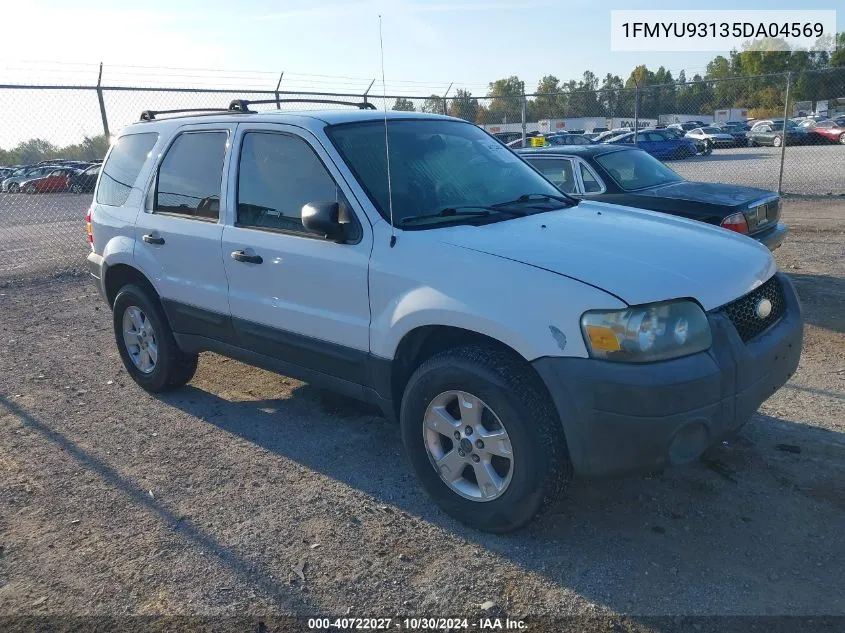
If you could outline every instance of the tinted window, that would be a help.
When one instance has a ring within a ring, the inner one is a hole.
[[[657,185],[681,181],[681,177],[661,162],[644,151],[632,150],[609,153],[599,156],[595,159],[623,190],[636,190]]]
[[[96,202],[112,206],[119,206],[125,203],[148,156],[159,136],[155,132],[121,136],[115,143],[103,168],[103,174],[99,183]]]
[[[321,201],[337,201],[348,206],[343,194],[318,157],[307,143],[298,137],[282,134],[250,132],[245,134],[241,150],[238,180],[238,225],[245,226],[303,232],[307,231],[301,223],[301,209],[306,203]]]
[[[519,158],[473,124],[446,120],[393,120],[388,124],[393,210],[398,224],[407,216],[437,213],[443,209],[469,205],[487,206],[513,200],[530,193],[555,195],[558,191]],[[328,129],[329,136],[383,217],[389,218],[389,206],[384,123],[377,121],[338,125]]]
[[[529,157],[529,161],[551,182],[562,191],[569,193],[577,193],[577,188],[574,175],[572,161],[568,159],[536,159],[532,161]]]
[[[221,186],[222,173],[227,137],[227,132],[187,132],[178,136],[165,155],[158,172],[154,210],[158,212],[174,213],[204,219],[217,220],[219,215],[219,198]]]
[[[594,175],[591,170],[587,169],[583,163],[579,163],[580,172],[584,187],[584,193],[597,193],[601,191],[602,187]]]

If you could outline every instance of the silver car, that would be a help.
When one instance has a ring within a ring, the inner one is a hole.
[[[696,128],[687,132],[684,136],[699,142],[704,142],[716,147],[728,147],[735,144],[735,137],[716,127],[704,127],[702,128]]]

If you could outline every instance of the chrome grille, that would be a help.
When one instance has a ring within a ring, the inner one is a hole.
[[[743,342],[748,342],[762,333],[781,319],[785,311],[785,299],[782,286],[778,277],[774,276],[762,285],[746,295],[726,305],[721,309],[730,319]],[[760,318],[756,312],[757,305],[764,298],[768,299],[772,305],[771,313],[765,318]]]

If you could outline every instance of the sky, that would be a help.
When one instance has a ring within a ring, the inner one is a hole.
[[[110,0],[104,3],[87,0],[29,0],[13,3],[4,10],[4,24],[35,24],[35,28],[5,28],[0,43],[0,57],[8,67],[6,74],[20,77],[22,71],[45,79],[96,78],[96,63],[103,61],[106,81],[130,83],[132,78],[151,84],[155,78],[182,79],[177,72],[155,73],[152,68],[126,68],[136,66],[221,70],[272,88],[283,70],[289,90],[302,87],[359,90],[380,74],[378,14],[382,14],[386,76],[389,91],[426,94],[453,83],[481,96],[490,80],[518,74],[530,90],[544,74],[553,74],[564,81],[579,77],[587,67],[602,78],[608,71],[626,78],[635,64],[663,65],[675,73],[685,67],[688,76],[701,72],[715,53],[614,53],[609,50],[610,9],[796,9],[794,0],[747,0],[740,5],[726,0],[659,2],[572,0],[446,0],[184,0]],[[836,2],[816,2],[813,9],[836,9]],[[840,11],[838,30],[845,30],[845,11]]]
[[[273,90],[283,70],[282,89],[362,93],[376,77],[373,95],[382,92],[378,16],[383,15],[384,67],[388,94],[425,95],[463,88],[483,97],[490,81],[517,74],[531,91],[543,75],[553,74],[563,81],[578,79],[587,68],[602,77],[609,72],[626,78],[635,65],[664,66],[675,74],[685,68],[688,78],[703,69],[716,53],[615,53],[610,51],[610,9],[796,9],[794,0],[745,0],[741,6],[726,0],[660,2],[573,0],[147,0],[26,0],[5,6],[0,51],[0,83],[49,83],[96,84],[99,61],[104,64],[103,83],[110,85],[251,87]],[[0,105],[7,120],[21,120],[19,124],[0,129],[0,148],[29,133],[34,122],[51,118],[52,108],[68,103],[63,97],[44,94],[36,111],[24,113],[33,98],[20,92],[10,95],[0,92]],[[62,128],[68,137],[97,130],[97,102],[84,98],[85,117]],[[837,9],[836,2],[816,2],[812,9]],[[837,30],[845,31],[845,13],[840,5]],[[134,102],[124,107],[136,117]]]

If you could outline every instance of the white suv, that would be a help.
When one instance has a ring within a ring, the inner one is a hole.
[[[709,446],[736,432],[766,398],[786,382],[799,363],[803,326],[796,293],[765,247],[735,232],[657,213],[568,198],[508,148],[473,124],[443,116],[355,109],[306,112],[249,112],[249,102],[235,102],[231,112],[164,118],[152,113],[122,131],[105,160],[89,215],[90,270],[112,310],[116,342],[127,372],[150,393],[178,387],[192,379],[199,352],[209,350],[373,402],[399,421],[408,456],[427,493],[448,513],[479,529],[504,532],[525,524],[555,496],[570,475],[593,476],[654,469],[695,459]]]

